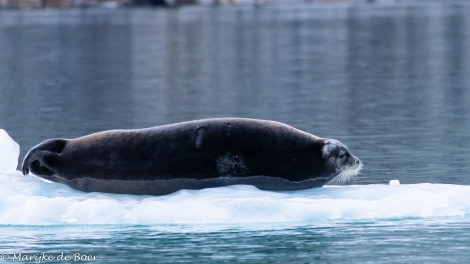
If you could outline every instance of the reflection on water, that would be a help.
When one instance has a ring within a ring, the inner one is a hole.
[[[240,116],[278,120],[323,137],[332,137],[343,141],[365,164],[363,172],[354,183],[384,183],[391,179],[400,179],[402,183],[435,182],[470,184],[468,173],[470,166],[470,123],[468,106],[470,102],[470,55],[468,50],[470,37],[470,6],[433,4],[416,6],[324,6],[306,5],[290,7],[284,6],[212,8],[196,7],[166,10],[86,10],[4,11],[0,16],[0,123],[22,146],[22,156],[30,147],[47,138],[58,137],[74,137],[104,129],[145,127],[198,118],[225,116]]]

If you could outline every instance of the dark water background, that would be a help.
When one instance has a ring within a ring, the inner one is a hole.
[[[412,5],[324,5],[266,6],[258,9],[250,6],[214,8],[191,7],[178,9],[126,10],[80,10],[0,11],[0,124],[21,146],[21,160],[27,150],[44,139],[56,137],[75,137],[102,130],[117,128],[139,128],[201,118],[235,116],[278,120],[320,136],[338,138],[366,163],[363,172],[354,184],[383,183],[398,177],[404,184],[421,182],[469,184],[470,158],[470,90],[470,6],[453,4],[416,4]]]
[[[146,127],[199,118],[237,116],[277,120],[323,137],[331,137],[343,141],[365,164],[362,174],[350,184],[382,184],[398,178],[402,184],[429,182],[470,185],[470,73],[470,4],[427,4],[359,5],[269,5],[259,8],[247,6],[213,8],[209,7],[190,7],[178,9],[0,11],[0,124],[21,146],[21,160],[27,150],[44,139],[56,137],[75,137],[105,129]],[[312,225],[264,227],[249,226],[220,228],[216,231],[204,231],[204,226],[136,226],[130,225],[0,226],[0,253],[67,253],[98,254],[100,263],[189,263],[194,262],[235,263],[464,263],[469,261],[468,215],[455,219],[424,218],[365,221],[318,226]],[[423,186],[415,186],[418,194],[411,199],[418,199]],[[377,201],[379,205],[393,206],[388,201]],[[451,205],[458,213],[460,204]]]

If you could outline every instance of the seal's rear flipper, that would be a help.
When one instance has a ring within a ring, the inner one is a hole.
[[[64,148],[67,140],[61,139],[50,139],[38,145],[30,150],[26,155],[23,161],[22,168],[22,173],[25,175],[31,172],[39,176],[50,176],[54,174],[54,166],[57,162],[57,158]]]

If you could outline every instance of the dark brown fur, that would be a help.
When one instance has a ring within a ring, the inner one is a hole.
[[[301,189],[322,186],[340,173],[338,166],[325,156],[323,148],[327,140],[315,136],[278,122],[262,120],[235,118],[219,118],[193,121],[137,130],[114,130],[101,132],[74,139],[49,139],[29,151],[24,160],[22,169],[24,174],[31,172],[43,178],[64,183],[79,190],[145,194],[165,194],[184,188],[195,189],[241,183],[254,185],[262,189],[277,190]]]

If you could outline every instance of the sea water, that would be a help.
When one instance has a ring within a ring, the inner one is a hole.
[[[393,3],[382,1],[358,4],[318,4],[205,7],[194,6],[175,9],[157,9],[3,10],[0,15],[0,125],[21,147],[19,157],[17,145],[1,133],[0,210],[0,260],[7,263],[76,263],[80,261],[91,263],[468,263],[470,259],[469,211],[470,125],[470,5],[464,1],[397,1]],[[33,175],[23,176],[16,165],[31,147],[48,138],[62,137],[71,138],[113,128],[140,128],[201,118],[239,116],[280,121],[319,136],[338,139],[365,163],[361,174],[345,184],[294,192],[264,192],[250,186],[239,186],[179,192],[164,196],[138,196],[78,192],[64,185],[45,181]]]
[[[19,151],[16,143],[2,130],[0,141],[1,157],[13,157],[11,163],[0,168],[0,232],[0,256],[2,261],[29,263],[91,262],[108,263],[131,263],[154,262],[158,263],[199,262],[259,263],[316,262],[412,262],[443,261],[460,262],[470,259],[470,234],[461,231],[470,228],[470,201],[468,197],[470,186],[446,184],[400,184],[396,179],[387,184],[332,186],[299,191],[279,192],[262,191],[251,186],[239,185],[199,190],[184,190],[163,196],[147,196],[80,192],[58,183],[48,181],[32,175],[24,176],[18,171],[10,169],[15,166]]]

